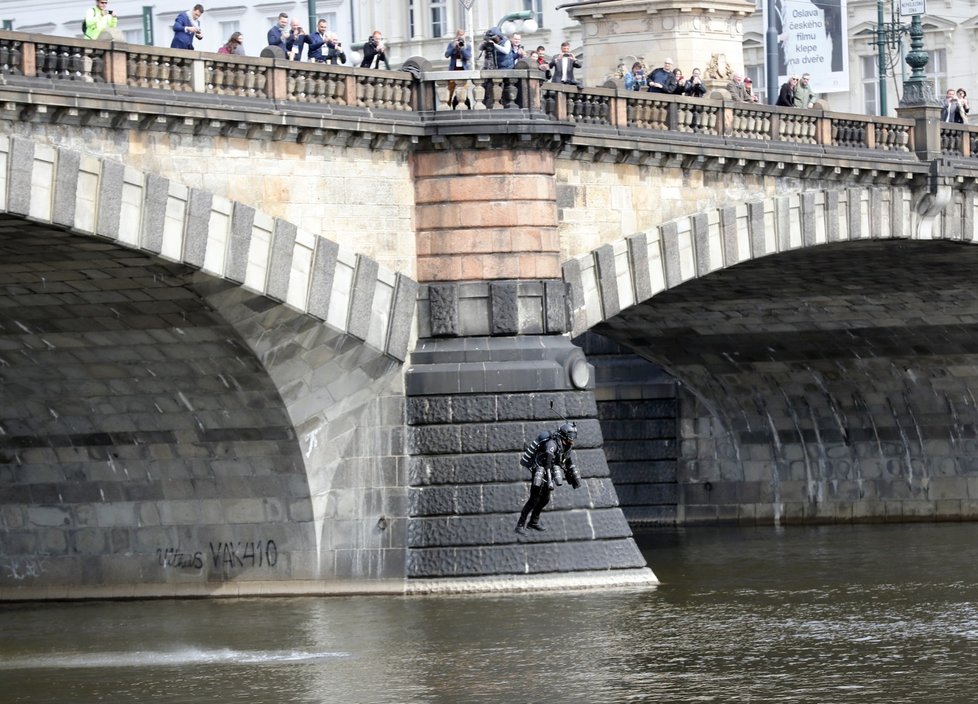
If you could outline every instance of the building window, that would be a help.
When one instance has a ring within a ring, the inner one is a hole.
[[[231,21],[222,21],[219,23],[220,31],[219,29],[220,35],[219,39],[222,44],[228,41],[233,33],[240,31],[240,21],[236,20]]]
[[[952,86],[947,85],[947,68],[946,49],[935,49],[929,51],[930,60],[925,68],[925,75],[932,83],[934,90],[936,96],[941,96]]]
[[[541,29],[544,27],[543,11],[542,5],[544,0],[523,0],[523,9],[531,11],[534,13],[534,19],[536,20],[538,28]]]
[[[417,27],[415,18],[416,16],[416,4],[415,0],[409,0],[407,10],[408,18],[408,37],[413,38],[417,37]]]
[[[142,27],[136,29],[128,29],[123,32],[125,42],[131,44],[144,44],[144,35]]]
[[[879,111],[879,89],[877,55],[861,56],[863,97],[863,108],[866,115],[877,115]]]
[[[448,32],[447,13],[446,0],[431,0],[430,5],[431,27],[431,37],[435,38],[444,36]]]

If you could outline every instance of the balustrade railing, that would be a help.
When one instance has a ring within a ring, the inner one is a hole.
[[[940,128],[940,138],[941,150],[944,155],[951,157],[978,159],[978,126],[942,122]]]
[[[560,123],[618,131],[627,130],[633,135],[669,133],[754,142],[772,142],[857,151],[914,152],[915,120],[904,118],[886,118],[811,110],[802,111],[726,100],[631,92],[609,87],[580,89],[576,86],[546,83],[538,71],[429,71],[424,73],[374,70],[264,58],[251,58],[0,31],[0,80],[28,85],[40,78],[52,83],[54,89],[74,83],[105,84],[100,90],[207,94],[304,106],[342,106],[372,110],[415,112],[445,116],[452,113],[518,110]],[[978,159],[978,127],[941,124],[940,147],[945,156]]]

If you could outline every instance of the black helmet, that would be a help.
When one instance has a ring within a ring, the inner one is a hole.
[[[558,430],[558,434],[567,442],[572,443],[577,439],[577,427],[575,423],[571,422],[566,422],[561,425]]]

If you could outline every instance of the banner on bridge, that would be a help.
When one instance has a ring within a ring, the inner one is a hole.
[[[810,73],[812,89],[816,93],[849,92],[847,37],[847,0],[774,0],[775,21],[778,37],[779,85],[787,81],[789,75]],[[769,21],[767,15],[769,3],[765,2],[765,27]]]

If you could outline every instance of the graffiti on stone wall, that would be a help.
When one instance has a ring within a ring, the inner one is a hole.
[[[157,548],[156,552],[158,565],[165,568],[194,569],[200,569],[204,566],[203,557],[202,551],[190,552],[181,550],[177,548],[167,547],[169,548]]]
[[[260,567],[276,567],[278,560],[278,549],[274,540],[260,541],[218,542],[209,542],[209,557],[214,569],[221,569],[226,572],[237,569]],[[156,549],[157,564],[164,568],[189,569],[202,569],[205,564],[205,555],[203,551],[189,551],[178,548],[169,547]]]
[[[232,569],[248,567],[275,567],[278,560],[277,546],[274,540],[267,541],[226,543],[227,542],[209,543],[214,568]]]
[[[4,567],[11,579],[18,581],[40,577],[44,570],[44,565],[42,561],[30,558],[22,560],[11,559],[5,562]]]

